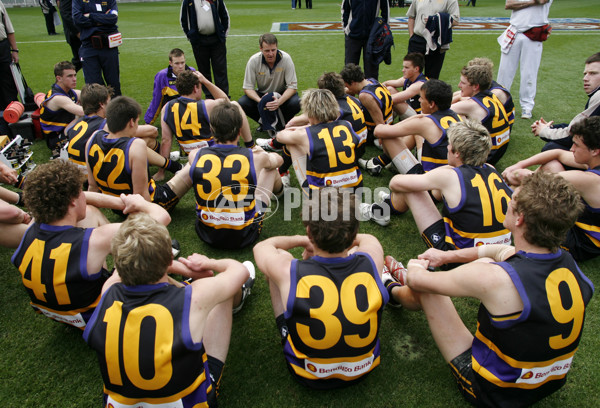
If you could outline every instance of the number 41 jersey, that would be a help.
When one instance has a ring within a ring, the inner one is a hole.
[[[31,299],[31,304],[34,309],[51,318],[83,329],[99,300],[102,287],[106,279],[101,272],[105,271],[87,271],[87,259],[89,239],[93,230],[69,226],[56,226],[34,223],[29,227],[11,260],[21,273],[23,283]]]
[[[346,385],[357,380],[371,371],[380,361],[380,345],[378,336],[383,308],[388,299],[388,294],[382,283],[372,258],[366,253],[356,253],[344,258],[325,258],[316,256],[304,261],[294,260],[291,266],[290,290],[286,310],[284,316],[289,332],[284,344],[284,353],[291,370],[303,384],[316,388],[332,388]]]

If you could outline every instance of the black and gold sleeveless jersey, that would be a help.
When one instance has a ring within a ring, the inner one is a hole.
[[[100,130],[92,135],[92,139],[88,147],[87,156],[94,180],[96,181],[98,187],[103,194],[118,196],[122,193],[127,194],[133,193],[133,189],[131,177],[131,170],[129,160],[129,150],[134,138],[130,138],[126,137],[114,139],[107,138],[108,132]]]
[[[448,144],[447,129],[454,123],[463,121],[460,116],[450,109],[442,111],[437,111],[431,114],[424,116],[431,119],[442,132],[441,138],[434,144],[430,144],[426,139],[423,144],[421,161],[424,171],[427,172],[444,165],[448,165],[448,152],[447,148]]]
[[[220,246],[229,242],[233,245],[246,246],[256,238],[253,225],[259,222],[259,216],[255,198],[255,190],[257,182],[257,177],[251,149],[230,145],[216,145],[199,150],[191,166],[190,174],[196,199],[196,207],[198,220],[197,229],[201,239],[208,243]]]
[[[284,343],[284,353],[292,373],[302,378],[302,382],[317,388],[332,388],[345,385],[362,377],[380,363],[380,347],[378,335],[383,308],[389,299],[388,294],[381,281],[373,261],[369,255],[364,253],[356,253],[344,258],[325,258],[316,256],[304,261],[294,260],[291,265],[290,278],[290,290],[284,315],[289,333]]]
[[[492,139],[492,149],[488,157],[487,163],[496,164],[506,151],[510,138],[510,132],[511,128],[509,118],[502,103],[491,91],[485,91],[475,95],[471,98],[487,112],[486,116],[481,122],[484,127],[488,130]]]
[[[101,129],[105,123],[105,118],[96,115],[92,116],[88,116],[86,115],[75,122],[75,124],[67,129],[66,132],[69,142],[67,147],[68,159],[87,175],[87,169],[85,155],[85,148],[88,140],[96,130]]]
[[[348,121],[359,138],[359,146],[366,142],[367,138],[367,131],[363,109],[361,102],[356,98],[346,94],[343,98],[336,98],[341,112],[337,120],[344,120]]]
[[[453,169],[459,177],[461,188],[461,201],[455,208],[450,208],[445,199],[442,214],[446,230],[446,242],[455,246],[459,249],[472,247],[487,244],[505,244],[510,245],[511,233],[502,225],[505,217],[512,194],[512,190],[505,184],[500,174],[491,166],[485,164],[480,167],[464,165]]]
[[[100,298],[102,286],[106,279],[103,275],[104,269],[93,271],[87,271],[87,259],[90,237],[93,229],[85,229],[69,226],[55,226],[44,224],[33,223],[26,232],[19,246],[13,255],[11,260],[21,273],[23,283],[30,297],[33,308],[51,318],[80,328],[84,328]]]
[[[210,128],[209,116],[206,109],[205,103],[201,100],[197,101],[189,98],[179,97],[168,102],[166,106],[163,119],[169,127],[179,143],[183,151],[189,154],[192,150],[213,145],[215,143]]]
[[[117,282],[106,291],[83,336],[85,341],[96,351],[104,383],[105,406],[118,408],[124,406],[156,406],[143,403],[190,408],[207,405],[207,396],[213,386],[210,379],[207,356],[202,342],[193,342],[189,326],[189,309],[191,301],[192,287],[179,288],[165,283],[129,287]]]
[[[511,127],[511,130],[515,119],[515,108],[513,99],[510,91],[505,88],[494,80],[493,80],[490,87],[490,91],[498,89],[502,91],[507,95],[507,101],[503,104],[505,111],[508,116],[509,123]]]
[[[78,102],[78,97],[74,90],[70,90],[67,94],[58,84],[53,84],[45,99],[40,106],[40,122],[42,130],[46,138],[52,138],[60,136],[68,124],[75,118],[74,114],[66,110],[62,109],[55,111],[49,109],[46,105],[51,99],[58,95],[65,96],[69,98],[76,103]]]
[[[309,152],[306,167],[306,172],[308,185],[312,190],[324,187],[355,188],[362,186],[362,175],[357,164],[356,150],[360,142],[350,123],[342,120],[338,120],[330,122],[317,124],[306,128],[307,136],[309,140]]]
[[[385,124],[391,124],[393,121],[393,106],[391,94],[386,87],[374,79],[370,78],[369,80],[369,85],[366,85],[359,93],[367,93],[373,96],[377,102],[382,113],[383,119]],[[363,109],[366,124],[369,133],[373,132],[376,125],[367,109]]]
[[[472,347],[472,367],[479,387],[483,392],[484,397],[494,402],[493,406],[527,406],[555,391],[564,384],[580,340],[585,318],[585,309],[594,291],[593,284],[579,269],[572,257],[565,251],[559,250],[555,253],[543,254],[519,252],[504,262],[498,263],[510,276],[523,302],[523,310],[510,315],[492,316],[482,304],[479,309],[477,330]]]
[[[583,200],[585,206],[583,212],[575,223],[574,229],[578,229],[584,233],[589,243],[590,249],[594,249],[593,253],[597,253],[600,249],[600,208],[593,207]],[[600,176],[600,166],[593,169],[585,170],[594,174]]]
[[[417,94],[406,101],[417,113],[421,113],[420,97],[420,93]],[[413,82],[406,78],[403,85],[403,90],[405,90],[409,87],[415,83],[420,82],[424,83],[428,81],[428,77],[421,73]]]

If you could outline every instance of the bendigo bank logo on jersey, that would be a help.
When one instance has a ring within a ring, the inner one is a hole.
[[[263,203],[260,197],[269,197],[273,198],[271,191],[259,186],[249,186],[231,185],[229,186],[222,186],[221,189],[211,192],[206,202],[206,207],[202,206],[199,216],[202,221],[207,224],[238,226],[242,226],[249,222],[260,222],[265,218],[261,217],[254,217],[258,213],[271,213],[267,216],[274,214],[278,207],[278,202],[277,197],[274,197],[274,208],[269,207],[269,202]]]

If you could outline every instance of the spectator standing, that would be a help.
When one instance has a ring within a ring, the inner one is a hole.
[[[180,15],[180,20],[183,30],[191,44],[198,69],[208,80],[216,85],[229,96],[229,87],[227,69],[227,58],[226,39],[230,25],[229,14],[223,0],[183,0]],[[211,93],[204,87],[202,88],[206,98],[212,99]],[[214,82],[212,79],[211,68],[214,75]]]
[[[75,24],[80,30],[80,39],[82,43],[79,53],[86,83],[98,83],[112,86],[115,96],[121,95],[118,47],[120,39],[120,34],[116,25],[118,18],[118,9],[116,0],[91,0],[87,1],[81,0],[72,0],[72,14]]]
[[[512,10],[509,28],[498,38],[501,48],[501,57],[498,72],[497,81],[510,91],[517,68],[520,64],[520,74],[521,78],[519,96],[523,119],[531,119],[537,83],[537,75],[541,60],[543,47],[542,42],[546,40],[550,30],[548,16],[551,5],[553,0],[533,0],[524,2],[516,0],[506,0],[505,8]]]
[[[38,0],[41,7],[42,12],[44,16],[48,35],[57,35],[56,30],[55,32],[54,15],[56,9],[50,0]]]
[[[363,54],[363,67],[366,78],[371,78],[378,79],[379,65],[372,62],[366,51],[367,45],[371,31],[377,17],[380,15],[385,22],[389,24],[389,8],[388,1],[370,0],[344,0],[342,4],[342,20],[345,36],[345,65],[352,63],[359,65],[361,53]]]
[[[421,1],[413,1],[407,13],[409,37],[408,53],[414,52],[418,52],[425,55],[425,65],[424,74],[430,79],[439,79],[440,73],[442,68],[446,50],[441,47],[427,52],[427,42],[426,37],[429,33],[426,27],[429,17],[441,13],[445,13],[449,14],[452,23],[458,22],[460,18],[459,6],[457,0],[440,0],[435,2],[419,0]]]
[[[79,31],[75,25],[72,15],[72,0],[59,0],[57,3],[62,20],[65,37],[67,42],[70,46],[72,51],[73,57],[71,61],[78,72],[82,66],[79,56],[79,50],[81,46],[81,42],[79,38]]]

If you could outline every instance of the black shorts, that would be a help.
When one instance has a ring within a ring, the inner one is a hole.
[[[568,230],[566,239],[561,246],[568,251],[576,261],[581,262],[600,256],[600,248],[593,244],[587,236],[584,231],[577,227],[573,227]]]
[[[466,401],[476,406],[480,405],[479,403],[478,394],[475,383],[475,377],[472,368],[472,350],[469,349],[464,352],[452,360],[449,364],[450,370],[456,381],[459,389]]]
[[[171,189],[168,184],[163,184],[161,185],[156,185],[154,193],[152,197],[152,202],[159,205],[164,208],[168,211],[170,211],[176,206],[180,199]]]
[[[444,220],[440,219],[428,227],[422,232],[421,237],[425,243],[429,248],[434,248],[445,251],[457,249],[455,245],[446,242],[446,232]]]

